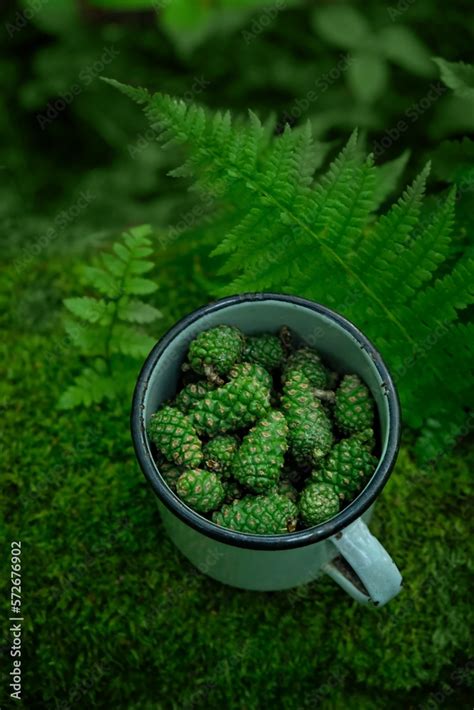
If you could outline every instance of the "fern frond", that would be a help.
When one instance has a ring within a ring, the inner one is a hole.
[[[406,189],[399,200],[391,208],[387,214],[381,217],[375,227],[366,238],[359,244],[358,253],[353,263],[354,268],[359,272],[365,274],[373,290],[386,291],[386,284],[385,280],[390,270],[390,260],[395,261],[399,250],[404,247],[407,241],[418,222],[427,177],[429,173],[429,165],[427,165],[411,186]]]
[[[462,310],[474,302],[474,259],[468,254],[459,260],[450,272],[441,278],[436,280],[434,284],[426,287],[412,301],[410,307],[414,315],[423,318],[427,314],[434,315],[437,323],[445,325],[457,320],[458,310]]]
[[[425,282],[429,281],[436,270],[448,258],[451,242],[451,238],[455,215],[454,209],[455,205],[456,192],[454,188],[446,200],[435,212],[429,224],[406,245],[403,256],[397,260],[397,264],[394,267],[396,283],[399,285],[393,295],[394,301],[402,303],[408,301]]]
[[[157,284],[152,280],[142,276],[153,268],[153,263],[146,258],[153,252],[150,239],[151,231],[149,225],[134,228],[122,235],[121,241],[115,243],[111,252],[103,253],[95,266],[84,265],[80,270],[84,283],[95,288],[103,296],[99,298],[88,296],[65,299],[64,305],[75,318],[65,318],[65,328],[71,342],[85,359],[96,358],[93,366],[85,367],[74,383],[62,396],[59,403],[60,407],[88,406],[114,397],[123,390],[123,384],[129,380],[122,374],[127,371],[127,361],[130,373],[136,369],[130,363],[146,356],[154,344],[155,339],[127,323],[145,324],[152,322],[161,316],[160,311],[135,297],[151,293],[157,289]],[[122,373],[117,376],[118,368]]]
[[[76,298],[69,298],[64,300],[64,304],[69,311],[79,318],[90,323],[97,323],[104,325],[110,322],[113,315],[113,304],[103,299],[97,299],[89,297],[78,297]]]
[[[76,379],[74,384],[70,386],[61,396],[58,405],[62,409],[71,409],[82,405],[88,407],[93,404],[97,404],[110,397],[114,390],[114,384],[112,378],[108,377],[106,367],[103,361],[97,360],[94,367],[86,367]]]
[[[156,340],[148,335],[128,326],[117,324],[113,330],[110,341],[110,347],[111,351],[132,357],[137,359],[146,357],[154,345]]]
[[[218,295],[242,291],[272,290],[303,295],[331,306],[356,322],[381,350],[395,374],[407,421],[417,427],[428,417],[457,421],[467,401],[460,378],[473,342],[455,354],[449,346],[449,333],[455,333],[457,339],[474,337],[471,330],[460,329],[459,318],[473,300],[473,258],[459,258],[451,249],[455,201],[454,192],[436,206],[428,221],[425,217],[424,196],[429,164],[386,213],[376,218],[373,213],[394,189],[408,157],[404,154],[387,166],[375,167],[370,156],[364,161],[355,133],[324,175],[313,181],[314,147],[308,127],[286,130],[272,139],[252,113],[248,123],[233,122],[228,114],[211,116],[205,111],[159,93],[151,97],[141,90],[125,89],[126,93],[141,104],[157,131],[157,140],[163,144],[172,139],[185,145],[188,155],[184,173],[194,176],[197,188],[211,194],[228,209],[229,219],[217,223],[228,226],[213,254],[225,259],[220,273],[230,281]],[[441,335],[432,343],[432,333],[441,327]],[[458,372],[453,376],[450,364],[455,361]]]
[[[115,298],[117,295],[117,278],[107,270],[100,266],[93,266],[85,265],[81,270],[81,281],[84,285],[93,287],[101,294],[110,298]]]
[[[106,338],[107,330],[96,324],[84,323],[79,319],[75,319],[64,317],[64,327],[71,344],[78,350],[81,355],[88,357],[95,357],[102,356],[105,351]]]
[[[117,315],[120,320],[142,324],[150,323],[162,317],[162,315],[160,311],[154,307],[144,302],[137,299],[131,299],[119,304]]]

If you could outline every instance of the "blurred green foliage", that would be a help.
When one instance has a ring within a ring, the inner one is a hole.
[[[472,455],[467,446],[471,419],[467,419],[462,443],[451,440],[445,454],[428,465],[415,462],[412,432],[407,430],[400,462],[376,509],[373,524],[404,573],[406,589],[384,609],[373,613],[350,602],[329,580],[283,594],[253,594],[226,588],[194,572],[164,536],[153,498],[134,461],[128,430],[129,393],[135,376],[134,365],[127,370],[127,396],[71,414],[57,412],[55,404],[84,366],[63,329],[63,299],[84,296],[79,265],[109,252],[120,231],[149,222],[154,229],[155,269],[148,275],[160,286],[149,302],[164,314],[150,333],[157,338],[180,317],[208,300],[216,282],[217,264],[207,256],[218,234],[227,229],[229,214],[166,176],[183,159],[180,150],[161,151],[147,122],[127,99],[98,79],[102,75],[243,115],[249,107],[282,131],[285,121],[296,127],[309,118],[323,154],[331,159],[357,125],[364,150],[375,152],[380,201],[402,189],[430,158],[433,166],[426,204],[428,214],[453,182],[457,187],[455,236],[452,259],[469,252],[474,218],[472,70],[459,63],[472,61],[474,19],[470,0],[458,0],[441,8],[432,0],[380,2],[180,2],[134,3],[132,9],[112,3],[26,0],[2,8],[0,55],[0,217],[3,263],[0,290],[3,374],[0,383],[4,467],[1,540],[23,538],[25,613],[24,696],[28,707],[176,707],[389,708],[470,707],[473,653],[470,643],[472,560],[470,515]],[[431,418],[418,450],[430,460],[440,436],[439,421]],[[8,578],[1,574],[0,593],[7,599]],[[2,569],[7,568],[6,546],[2,545]]]

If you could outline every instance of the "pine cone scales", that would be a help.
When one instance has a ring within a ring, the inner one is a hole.
[[[214,473],[199,469],[192,469],[184,472],[178,479],[176,485],[176,491],[182,500],[196,511],[205,513],[214,510],[220,506],[224,499],[225,493],[224,488],[218,476]]]
[[[238,448],[238,439],[232,435],[220,435],[209,441],[203,448],[203,454],[204,464],[208,470],[219,473],[223,476],[227,476],[230,472],[233,460]]]
[[[336,422],[341,430],[346,434],[350,434],[361,431],[365,429],[373,427],[374,415],[373,401],[369,389],[361,381],[357,375],[345,375],[342,380],[340,385],[336,392],[334,415]]]
[[[162,477],[179,498],[196,512],[217,524],[239,532],[265,535],[291,533],[299,526],[310,527],[332,517],[358,494],[376,468],[374,428],[374,404],[369,390],[356,375],[345,375],[337,389],[338,374],[329,372],[318,353],[307,345],[294,350],[296,339],[285,326],[278,337],[266,333],[245,338],[237,328],[223,325],[200,333],[191,343],[183,370],[195,370],[184,376],[175,398],[151,417],[147,433],[157,448],[156,461]]]
[[[313,350],[307,347],[302,347],[289,356],[283,371],[283,380],[284,382],[292,379],[295,372],[300,373],[304,376],[310,385],[316,388],[325,389],[328,383],[328,373],[326,368],[323,364],[319,355]]]
[[[148,429],[150,438],[167,459],[181,466],[197,467],[202,459],[201,443],[190,420],[179,410],[169,406],[165,406],[158,412],[151,417]]]
[[[225,385],[209,393],[208,396],[198,402],[192,407],[189,416],[198,433],[205,433],[212,436],[218,433],[223,433],[238,429],[251,424],[264,414],[270,408],[269,395],[269,390],[252,377],[242,376],[233,379]]]
[[[284,462],[284,454],[287,449],[287,436],[288,428],[283,413],[276,411],[271,411],[253,427],[244,439],[232,463],[232,476],[243,485],[255,492],[263,492],[272,488],[278,481]]]
[[[274,492],[267,495],[248,496],[229,505],[222,506],[221,510],[213,514],[212,519],[217,524],[237,531],[258,534],[274,534],[291,532],[295,529],[298,512],[297,506],[287,497]]]
[[[205,397],[214,387],[211,383],[204,381],[203,382],[191,383],[185,386],[176,396],[173,405],[186,415],[193,405]]]
[[[323,464],[320,470],[314,471],[311,476],[312,480],[331,484],[336,492],[342,500],[346,500],[362,489],[376,469],[378,461],[355,435],[336,444]]]
[[[280,366],[285,356],[285,353],[280,339],[276,336],[269,334],[265,334],[258,336],[253,336],[247,337],[245,347],[243,353],[243,359],[250,362],[259,364],[268,370],[272,370]]]
[[[339,509],[339,498],[332,485],[321,483],[310,483],[302,492],[299,503],[299,508],[301,517],[304,523],[309,526],[316,525],[332,517],[338,513]]]
[[[271,389],[273,385],[273,378],[260,364],[245,362],[234,364],[228,374],[230,378],[234,379],[241,376],[252,377],[265,387]]]
[[[316,462],[328,453],[333,443],[333,437],[331,423],[322,404],[317,400],[307,379],[302,373],[295,371],[286,381],[283,388],[282,407],[286,415],[289,431],[289,441],[292,452],[298,463]]]
[[[220,325],[216,327],[200,333],[191,343],[189,349],[188,358],[191,368],[199,374],[206,374],[206,368],[210,368],[220,375],[224,375],[240,357],[244,344],[244,338],[241,332],[236,328],[224,325]]]

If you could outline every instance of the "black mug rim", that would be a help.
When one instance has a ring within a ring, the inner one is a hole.
[[[396,461],[400,442],[400,407],[397,391],[391,376],[381,356],[368,339],[354,324],[335,311],[315,302],[297,296],[275,293],[263,292],[236,295],[217,300],[195,310],[178,321],[155,345],[145,361],[140,373],[134,390],[131,413],[131,429],[133,444],[141,469],[155,493],[168,509],[188,525],[203,534],[220,542],[239,547],[260,550],[277,550],[298,548],[324,540],[336,534],[362,515],[376,499],[387,482]],[[171,490],[160,476],[158,467],[153,457],[147,436],[144,418],[144,399],[153,373],[159,360],[178,334],[190,325],[206,315],[243,302],[260,302],[269,300],[289,302],[319,313],[333,321],[351,334],[368,353],[383,382],[389,410],[388,441],[386,450],[373,477],[356,499],[330,520],[313,527],[290,533],[271,535],[261,535],[237,532],[217,525],[197,513],[184,504]]]

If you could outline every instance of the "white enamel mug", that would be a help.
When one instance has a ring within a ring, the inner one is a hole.
[[[133,442],[141,468],[156,494],[161,515],[169,536],[185,556],[202,572],[223,583],[239,588],[262,591],[282,590],[308,583],[325,573],[332,577],[349,595],[361,602],[382,605],[398,593],[402,583],[400,572],[383,546],[370,532],[367,526],[374,502],[386,483],[396,460],[400,434],[400,412],[397,394],[389,373],[379,354],[363,334],[351,323],[335,312],[314,302],[283,294],[255,293],[225,298],[200,308],[178,322],[153,348],[140,373],[134,393],[131,421]],[[329,365],[338,372],[357,373],[369,387],[376,403],[380,454],[378,467],[361,493],[346,508],[322,524],[296,532],[276,535],[259,535],[236,532],[216,525],[184,504],[167,485],[152,455],[152,448],[147,435],[147,425],[152,414],[175,393],[181,369],[190,342],[200,332],[220,324],[235,325],[248,335],[264,332],[276,332],[285,324],[301,342],[317,349]]]

